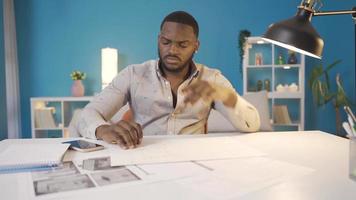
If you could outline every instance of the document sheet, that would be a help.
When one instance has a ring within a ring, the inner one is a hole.
[[[250,157],[257,156],[264,156],[266,154],[248,146],[238,141],[236,136],[223,136],[221,137],[200,137],[180,138],[174,137],[173,139],[148,137],[143,139],[143,143],[138,148],[126,150],[123,150],[119,148],[111,148],[111,165],[114,166],[138,164],[173,162],[222,159]]]
[[[183,199],[199,200],[224,199],[236,199],[268,187],[302,177],[313,172],[313,169],[269,158],[262,153],[239,142],[237,137],[223,137],[185,138],[173,139],[161,138],[146,138],[145,142],[139,147],[140,151],[136,152],[136,160],[125,156],[139,149],[127,150],[121,150],[116,146],[108,149],[117,154],[111,158],[121,155],[126,163],[147,162],[147,164],[139,164],[120,166],[110,166],[109,157],[95,157],[74,163],[66,162],[53,170],[28,173],[20,173],[16,180],[8,174],[0,174],[0,185],[6,183],[11,190],[5,190],[3,195],[9,199],[38,199],[45,200],[56,199],[75,200],[84,198],[88,200],[103,199],[113,200],[118,198],[131,200],[162,199],[178,200]],[[168,158],[177,156],[181,162],[170,162],[179,160]],[[21,195],[13,191],[21,191]],[[145,156],[150,156],[148,160]],[[159,156],[155,157],[156,152]],[[183,162],[184,158],[188,160]]]
[[[119,197],[126,200],[165,199],[176,200],[186,199],[191,200],[211,200],[238,199],[253,192],[285,182],[293,180],[312,173],[313,169],[293,164],[264,157],[252,157],[248,158],[244,158],[220,160],[182,162],[172,163],[148,164],[127,166],[125,170],[130,170],[136,177],[125,175],[126,182],[117,181],[108,185],[102,185],[93,189],[88,190],[78,190],[68,193],[59,193],[53,197],[69,200],[74,200],[79,199],[85,195],[86,200],[92,200],[101,199],[114,200]],[[107,184],[112,181],[117,177],[106,174],[115,172],[119,176],[121,175],[111,168],[106,170],[90,174],[93,180],[100,184],[100,182]],[[108,180],[104,177],[111,178]],[[125,169],[120,167],[117,169]],[[129,177],[130,182],[127,182]]]

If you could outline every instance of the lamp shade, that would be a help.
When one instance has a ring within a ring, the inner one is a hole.
[[[101,50],[101,71],[102,85],[102,89],[109,85],[109,84],[117,74],[118,72],[118,50],[114,48],[104,48],[102,49]]]
[[[311,23],[312,11],[307,10],[302,8],[299,8],[296,16],[286,20],[277,23],[271,24],[266,32],[263,36],[263,39],[267,41],[277,45],[294,51],[300,53],[317,58],[321,59],[324,43],[322,39],[313,27]]]

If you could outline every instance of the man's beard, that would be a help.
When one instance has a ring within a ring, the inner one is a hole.
[[[161,55],[159,50],[158,48],[158,52],[160,63],[160,67],[167,71],[171,73],[177,73],[182,72],[185,68],[186,66],[190,66],[188,65],[192,62],[194,55],[193,53],[190,58],[185,62],[181,65],[176,68],[170,68],[165,65],[164,60]],[[168,56],[172,56],[170,55],[166,55],[166,57]]]

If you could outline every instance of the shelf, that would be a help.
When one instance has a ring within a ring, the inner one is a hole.
[[[60,130],[64,129],[65,130],[69,128],[67,127],[62,127],[64,128],[60,127],[57,127],[53,128],[36,128],[33,130],[40,130],[38,131],[47,130]]]
[[[274,67],[279,68],[284,68],[288,67],[293,68],[300,68],[301,64],[286,64],[280,65],[276,64],[275,66],[274,64]]]
[[[272,68],[272,65],[248,65],[247,68]]]
[[[40,137],[66,137],[70,136],[68,127],[71,121],[73,116],[77,109],[81,109],[87,105],[94,97],[90,96],[78,97],[36,97],[30,98],[31,106],[31,120],[32,136],[33,138]],[[52,111],[49,113],[48,108]],[[39,123],[37,128],[36,123]],[[52,117],[54,119],[48,119]],[[49,126],[51,128],[45,128]]]
[[[76,97],[72,97],[68,96],[70,97],[33,97],[32,96],[31,101],[49,101],[58,102],[67,101],[71,102],[78,101],[90,101],[94,98],[91,96]]]
[[[286,64],[280,65],[274,64],[276,65],[269,64],[265,64],[267,65],[248,65],[245,67],[250,68],[273,68],[271,67],[280,68],[300,68],[300,64]]]
[[[33,130],[38,131],[44,131],[57,130],[62,130],[62,128],[57,127],[55,128],[36,128]]]
[[[279,124],[275,123],[271,125],[275,126],[298,126],[301,124],[299,123],[293,122],[295,123],[287,124]]]
[[[268,98],[272,98],[289,99],[298,99],[303,97],[302,93],[300,92],[268,92]],[[250,91],[248,92],[246,92],[246,94],[255,93]]]
[[[295,64],[288,64],[291,53],[286,49],[265,41],[262,43],[260,42],[264,40],[260,37],[248,37],[246,43],[244,51],[243,68],[243,94],[251,94],[259,91],[256,90],[269,88],[272,89],[268,93],[269,117],[273,119],[276,117],[280,117],[280,113],[274,113],[273,110],[275,105],[283,106],[287,106],[287,111],[292,121],[292,124],[273,124],[273,130],[304,130],[305,117],[304,112],[305,107],[304,103],[305,99],[304,89],[305,85],[305,56],[299,53],[295,53]],[[276,88],[280,85],[283,85],[284,92],[277,92]],[[289,87],[292,85],[291,89],[297,86],[296,92],[292,92]],[[281,58],[284,62],[278,62]],[[259,63],[264,65],[255,65]]]
[[[298,99],[303,97],[303,94],[300,92],[269,92],[268,95],[269,98],[275,98],[292,99]]]

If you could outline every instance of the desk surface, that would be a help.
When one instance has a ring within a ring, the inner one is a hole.
[[[268,154],[269,158],[307,167],[314,169],[315,171],[302,177],[270,186],[257,191],[246,194],[241,199],[269,199],[274,200],[283,199],[356,199],[356,182],[349,179],[349,140],[345,139],[326,133],[318,131],[306,131],[302,132],[279,132],[259,133],[238,135],[238,140],[256,149]],[[140,191],[143,195],[146,192],[158,199],[199,199],[195,194],[185,194],[172,188],[167,184],[164,192],[142,186],[136,189],[126,190],[125,197],[131,193],[137,198],[138,196],[134,194]],[[21,193],[25,186],[18,182],[20,174],[9,174],[5,175],[0,175],[0,185],[2,196],[6,199],[23,199],[23,196],[14,193]],[[71,151],[65,155],[65,159],[68,160],[107,155],[108,151],[104,150],[88,154],[81,154]],[[7,144],[26,142],[58,142],[59,139],[42,139],[30,140],[5,140],[0,143],[3,146]],[[83,196],[84,200],[99,198],[100,194],[88,191]],[[207,137],[216,136],[222,134],[208,134]],[[116,194],[113,198],[118,196],[121,194]],[[140,196],[143,200],[145,195]],[[181,138],[186,136],[177,136]],[[34,199],[29,197],[27,199]]]

